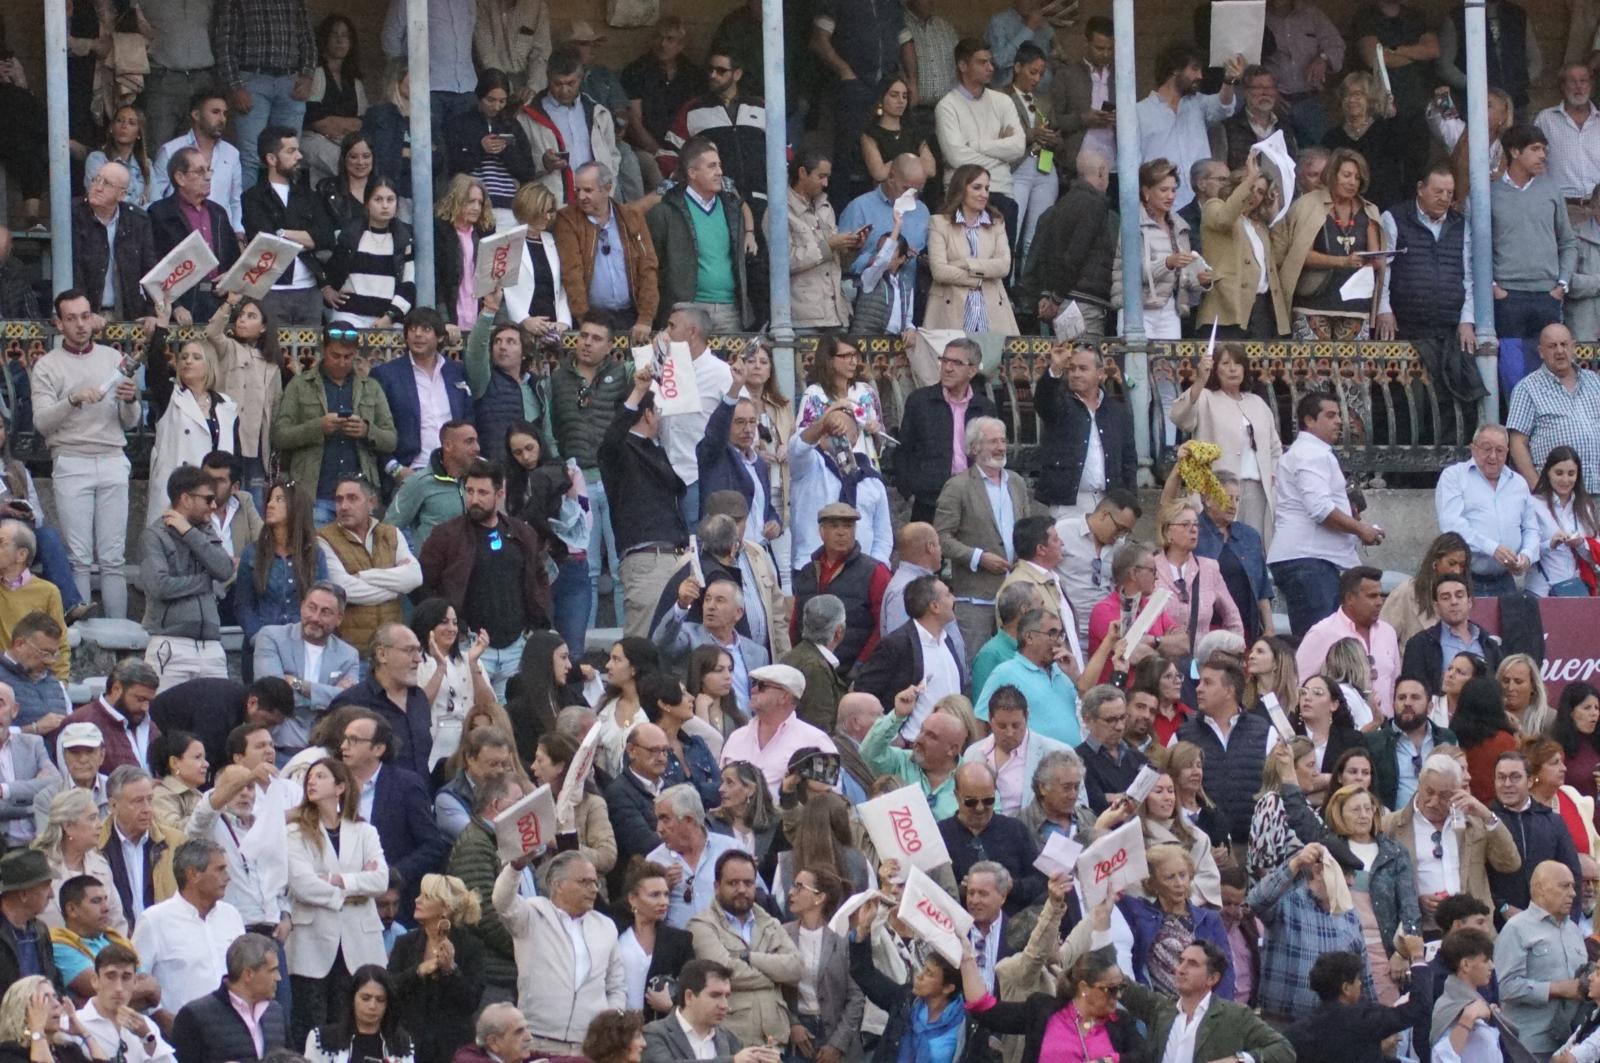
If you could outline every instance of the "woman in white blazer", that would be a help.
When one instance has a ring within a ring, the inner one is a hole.
[[[573,319],[562,281],[560,257],[554,237],[548,230],[559,205],[549,190],[539,183],[526,183],[518,190],[511,204],[517,223],[527,226],[527,240],[523,247],[521,272],[516,285],[505,287],[499,319],[521,325],[530,339],[557,338],[561,329],[572,327]]]
[[[385,965],[387,956],[375,899],[388,889],[388,867],[376,829],[359,818],[359,787],[344,764],[326,756],[306,771],[303,802],[290,814],[287,830],[288,888],[291,901],[291,929],[286,946],[294,1003],[291,1021],[291,1044],[302,1044],[310,1030],[328,1021],[330,1003],[342,1002],[350,991],[351,972],[366,964]]]
[[[234,400],[219,391],[220,369],[207,344],[194,340],[184,342],[168,362],[167,335],[172,305],[163,302],[156,307],[156,326],[147,349],[146,381],[152,418],[156,418],[154,446],[150,457],[147,513],[152,520],[168,509],[167,480],[172,471],[185,464],[199,466],[206,454],[216,450],[239,453],[239,409]]]

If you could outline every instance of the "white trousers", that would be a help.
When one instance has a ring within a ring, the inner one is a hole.
[[[145,653],[145,662],[158,671],[160,678],[159,693],[194,678],[206,677],[227,678],[228,672],[225,649],[219,640],[200,640],[171,636],[152,636]]]
[[[84,601],[92,600],[91,569],[98,563],[101,577],[101,600],[106,618],[123,619],[127,618],[127,586],[125,570],[125,552],[128,517],[130,462],[121,451],[95,455],[58,454],[53,460],[52,485],[59,526],[64,535],[77,588]]]

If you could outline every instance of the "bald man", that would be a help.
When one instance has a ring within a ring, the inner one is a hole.
[[[1542,365],[1517,383],[1512,392],[1507,420],[1511,464],[1532,489],[1550,451],[1557,445],[1571,446],[1578,452],[1587,491],[1600,491],[1600,375],[1576,365],[1573,333],[1563,324],[1552,324],[1541,330],[1538,349]]]
[[[663,789],[662,779],[667,769],[669,744],[664,731],[653,723],[639,723],[629,733],[624,748],[625,766],[605,789],[606,804],[617,845],[618,861],[608,881],[614,896],[621,887],[624,871],[633,855],[643,857],[662,843],[657,828],[655,801]]]
[[[1575,973],[1587,960],[1583,936],[1570,916],[1576,892],[1571,869],[1558,861],[1544,861],[1535,868],[1530,882],[1531,901],[1529,907],[1507,920],[1495,943],[1495,969],[1499,979],[1501,1003],[1506,1018],[1513,1024],[1524,1047],[1543,1060],[1563,1044],[1575,1023],[1584,992]]]
[[[942,549],[938,533],[932,524],[915,521],[902,525],[895,539],[895,556],[898,562],[883,596],[880,608],[879,633],[886,635],[905,623],[909,618],[905,608],[904,595],[906,586],[917,577],[935,574],[941,569],[943,562]]]
[[[993,769],[981,761],[961,764],[955,773],[955,794],[958,807],[953,815],[940,821],[939,830],[952,859],[952,871],[958,881],[964,880],[975,864],[988,860],[997,862],[1009,872],[1013,883],[1003,905],[1006,913],[1014,913],[1028,907],[1043,897],[1046,885],[1045,877],[1033,865],[1038,849],[1028,828],[1018,819],[996,812],[996,777]]]

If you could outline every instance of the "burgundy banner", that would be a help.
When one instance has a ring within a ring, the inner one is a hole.
[[[1553,707],[1567,683],[1581,680],[1597,684],[1600,668],[1600,598],[1544,598],[1539,600],[1539,609],[1544,631],[1544,656],[1540,671],[1549,701]],[[1500,634],[1500,601],[1494,598],[1480,598],[1475,601],[1472,619],[1492,634]]]

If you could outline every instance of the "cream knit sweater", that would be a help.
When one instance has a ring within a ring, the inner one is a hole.
[[[1026,136],[1015,106],[1008,96],[986,87],[981,98],[974,100],[958,85],[940,99],[935,109],[937,134],[947,167],[951,169],[970,163],[982,166],[990,173],[990,192],[1010,196],[1013,190],[1012,166],[1026,154]],[[1010,136],[1000,137],[1000,131],[1008,127]]]

